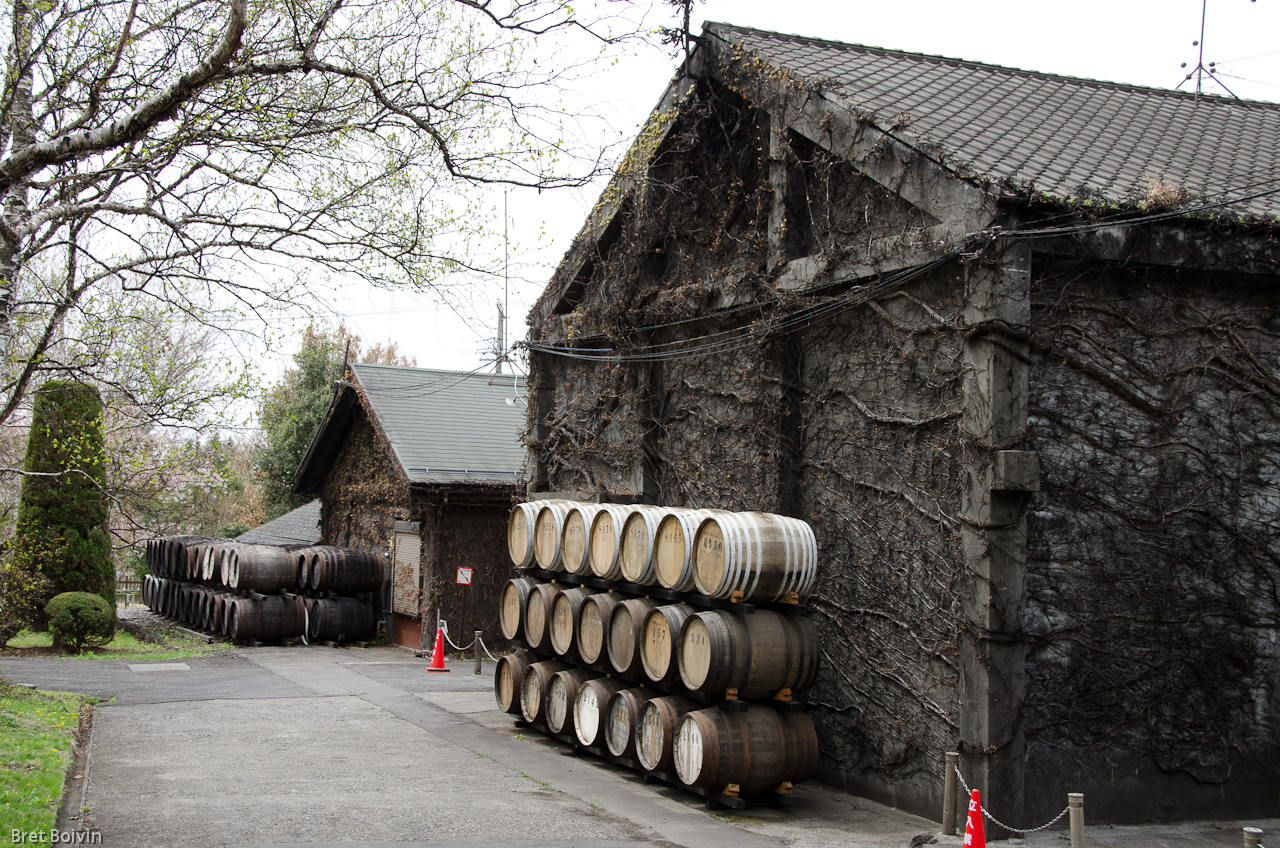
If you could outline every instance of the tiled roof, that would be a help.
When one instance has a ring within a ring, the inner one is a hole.
[[[1188,190],[1198,200],[1236,199],[1271,189],[1272,193],[1232,207],[1244,214],[1269,217],[1280,216],[1280,105],[1052,75],[940,57],[768,32],[719,23],[707,23],[706,31],[817,87],[830,99],[863,115],[869,115],[886,131],[899,115],[909,116],[909,123],[892,133],[910,144],[943,154],[944,163],[963,175],[989,179],[1063,198],[1088,196],[1123,205],[1147,194],[1150,178]]]
[[[321,532],[319,527],[321,502],[318,498],[282,516],[250,530],[236,537],[236,541],[248,544],[278,545],[299,544],[315,544],[321,540]]]
[[[525,466],[526,450],[520,440],[525,428],[525,380],[511,375],[477,374],[395,366],[360,364],[351,367],[392,449],[412,483],[469,482],[518,482]]]

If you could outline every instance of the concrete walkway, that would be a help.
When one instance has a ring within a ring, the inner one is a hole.
[[[519,729],[494,707],[489,663],[477,678],[469,663],[453,665],[451,674],[425,674],[424,662],[394,648],[341,650],[313,647],[244,649],[200,659],[144,663],[56,659],[0,659],[0,677],[45,688],[85,692],[110,699],[97,707],[84,775],[72,786],[62,827],[98,829],[104,845],[137,848],[157,846],[401,846],[539,848],[599,848],[631,844],[748,848],[847,846],[857,848],[907,847],[915,835],[936,833],[938,824],[808,782],[798,788],[790,810],[750,809],[743,814],[708,813],[700,799],[665,784],[645,784],[635,772],[572,753],[564,744]],[[1089,828],[1090,846],[1144,848],[1242,845],[1238,822],[1156,828]],[[1011,845],[1066,846],[1065,832],[1057,830]],[[1280,820],[1252,823],[1274,833]],[[83,821],[68,818],[86,806]]]

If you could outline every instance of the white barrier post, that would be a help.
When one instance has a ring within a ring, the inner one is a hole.
[[[955,835],[957,831],[956,815],[957,811],[957,797],[956,770],[959,756],[959,752],[945,752],[944,757],[945,763],[942,832],[946,835]]]
[[[474,631],[474,666],[473,675],[482,675],[481,662],[481,651],[483,650],[481,640],[482,631]]]
[[[1264,832],[1261,828],[1247,826],[1243,828],[1243,836],[1245,848],[1262,848],[1261,839]]]
[[[1082,793],[1068,793],[1068,799],[1070,830],[1070,848],[1085,848],[1084,819],[1083,801],[1084,797]]]

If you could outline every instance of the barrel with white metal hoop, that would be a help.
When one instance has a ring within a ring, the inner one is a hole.
[[[710,597],[769,602],[806,596],[815,581],[817,560],[816,539],[810,525],[802,520],[768,513],[745,512],[716,514],[704,518],[697,531],[694,542],[694,575],[697,590]]]
[[[626,581],[640,585],[653,585],[656,581],[656,567],[654,561],[654,550],[658,526],[668,510],[658,507],[645,506],[637,508],[627,516],[623,524],[622,549],[620,554],[622,578]]]
[[[725,512],[720,510],[671,508],[658,524],[654,555],[656,580],[662,587],[676,591],[691,591],[695,589],[693,558],[695,535],[702,521],[710,516]]]
[[[534,547],[534,559],[539,567],[549,571],[563,571],[562,541],[564,522],[574,504],[562,501],[546,501],[540,508],[533,525]]]
[[[589,574],[591,570],[589,558],[590,546],[590,530],[595,516],[602,508],[600,504],[578,503],[571,506],[564,520],[561,542],[563,569],[570,574]]]
[[[559,499],[532,500],[513,507],[509,515],[507,537],[509,555],[516,565],[523,568],[535,567],[534,532],[537,515],[544,505],[555,502],[562,503]]]
[[[598,577],[611,580],[623,580],[621,560],[623,529],[626,519],[637,508],[631,505],[603,504],[593,517],[590,528],[590,538],[589,557],[592,573]]]

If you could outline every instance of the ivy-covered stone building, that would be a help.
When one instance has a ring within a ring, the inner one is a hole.
[[[805,700],[820,730],[825,780],[932,817],[941,810],[943,752],[960,750],[964,775],[998,818],[1016,827],[1041,824],[1064,807],[1067,791],[1083,791],[1092,822],[1274,814],[1280,786],[1280,414],[1280,106],[1058,76],[709,23],[530,315],[530,488],[673,505],[773,511],[808,519],[820,543],[819,581],[809,603],[823,638],[821,676]]]
[[[393,643],[417,649],[434,647],[437,615],[447,621],[452,639],[462,646],[480,629],[491,647],[502,643],[497,623],[498,596],[512,569],[506,550],[507,515],[516,496],[523,493],[526,452],[520,441],[525,415],[524,387],[514,375],[475,374],[386,365],[352,364],[296,474],[295,492],[319,495],[321,543],[383,554],[392,568],[382,611]]]

